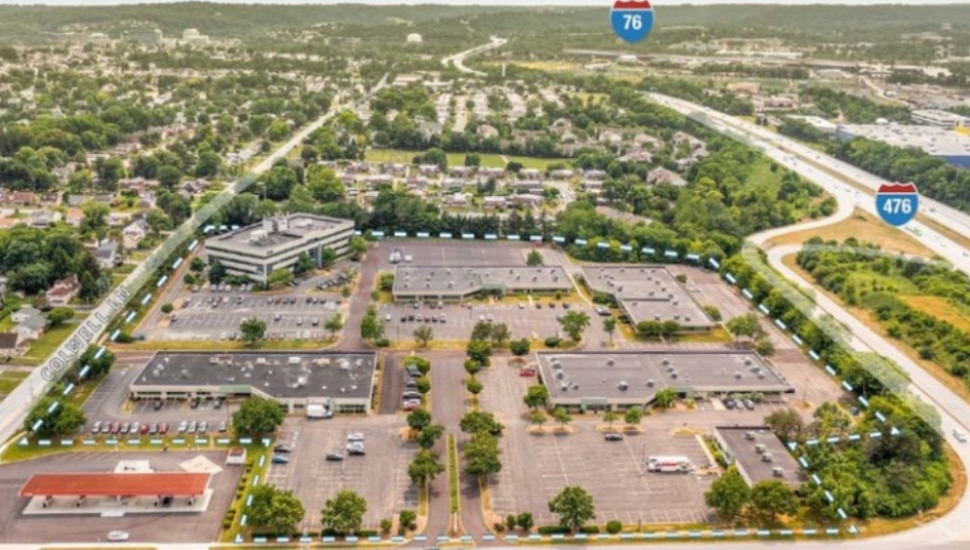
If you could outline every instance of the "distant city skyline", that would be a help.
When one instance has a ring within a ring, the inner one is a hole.
[[[609,6],[613,2],[598,0],[342,0],[338,1],[330,0],[313,1],[301,0],[221,0],[213,3],[230,4],[265,4],[310,5],[359,4],[378,5],[417,5],[422,4],[496,6],[571,6]],[[665,6],[698,5],[696,6],[752,4],[763,5],[814,5],[819,4],[849,6],[897,5],[970,5],[970,0],[896,0],[892,1],[880,0],[749,0],[745,1],[729,0],[654,0],[653,5],[661,10]],[[44,5],[51,6],[103,6],[172,3],[181,3],[187,0],[40,0],[20,1],[0,0],[0,5],[5,6],[17,5],[22,6]]]

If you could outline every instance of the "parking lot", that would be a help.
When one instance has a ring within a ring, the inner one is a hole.
[[[405,427],[402,416],[381,416],[365,417],[340,416],[327,420],[310,420],[290,416],[281,429],[278,441],[293,448],[288,464],[272,464],[266,481],[284,489],[293,490],[308,511],[303,527],[312,530],[320,530],[320,512],[326,500],[341,490],[347,489],[355,491],[367,501],[368,509],[364,518],[365,528],[378,529],[381,519],[387,519],[404,509],[417,511],[418,493],[407,475],[407,467],[418,449],[416,444],[403,442],[400,432]],[[363,433],[366,456],[351,456],[346,453],[347,436],[352,433]],[[343,454],[343,461],[325,460],[326,454],[335,452]]]
[[[0,465],[0,540],[4,543],[40,544],[63,543],[93,543],[105,541],[109,531],[122,530],[130,533],[130,543],[177,543],[217,539],[220,529],[220,522],[231,501],[242,471],[241,467],[224,467],[226,452],[115,453],[111,452],[77,452],[50,456],[28,461]],[[138,514],[125,517],[104,517],[87,515],[25,516],[20,514],[28,501],[17,496],[18,492],[31,475],[40,473],[89,472],[111,472],[120,460],[148,460],[156,471],[182,471],[178,465],[201,455],[224,468],[210,479],[210,487],[215,490],[207,511],[200,514]]]
[[[556,523],[556,518],[548,512],[548,501],[566,485],[583,486],[593,497],[600,524],[616,519],[628,524],[662,524],[707,521],[710,513],[703,501],[703,495],[715,477],[683,474],[645,473],[645,457],[653,455],[686,455],[699,467],[708,465],[710,459],[695,435],[678,432],[678,428],[716,425],[721,422],[757,422],[774,407],[760,406],[754,411],[725,411],[706,401],[695,411],[666,413],[644,418],[641,434],[626,435],[622,441],[608,442],[596,429],[599,423],[594,416],[576,417],[571,424],[574,433],[534,435],[528,432],[529,423],[522,417],[525,409],[521,398],[528,386],[537,382],[535,377],[519,377],[517,371],[498,360],[496,366],[480,373],[485,388],[480,397],[484,409],[495,412],[498,419],[507,426],[501,439],[503,464],[529,465],[521,468],[504,468],[490,483],[492,511],[502,516],[528,511],[534,514],[539,525]]]
[[[221,285],[216,287],[185,289],[174,294],[172,304],[175,308],[170,315],[152,315],[138,331],[149,340],[230,340],[238,337],[239,326],[244,320],[256,317],[267,323],[267,340],[325,340],[330,334],[322,327],[327,319],[339,312],[345,317],[347,299],[342,296],[340,272],[313,276],[297,282],[285,291],[255,292],[244,286]]]

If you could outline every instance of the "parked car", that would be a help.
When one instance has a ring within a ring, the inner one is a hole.
[[[961,431],[957,429],[953,429],[953,435],[956,440],[962,443],[966,443],[967,439],[967,436]]]
[[[750,399],[744,399],[743,402],[744,406],[749,410],[754,410],[755,408],[755,403]]]
[[[225,421],[221,421],[218,426],[218,430],[220,433],[224,433],[228,431],[228,423]]]
[[[152,423],[148,430],[148,434],[151,435],[155,435],[159,433],[160,428],[159,424],[155,423]]]
[[[609,441],[621,441],[625,438],[622,434],[618,433],[608,433],[604,435],[604,440]]]
[[[152,426],[150,426],[147,424],[142,424],[140,427],[139,432],[142,436],[148,434]]]
[[[128,434],[130,429],[130,425],[128,422],[124,422],[123,424],[122,422],[120,429],[118,433],[122,435]]]
[[[362,456],[366,454],[365,449],[363,443],[359,442],[355,442],[347,445],[346,450],[349,455],[354,456]]]
[[[208,430],[208,423],[205,421],[201,421],[198,426],[197,429],[197,433],[206,433]]]
[[[736,402],[732,399],[724,399],[723,403],[727,409],[734,409],[736,405]]]
[[[289,457],[288,457],[284,455],[274,455],[271,460],[272,464],[288,464],[289,462]]]
[[[197,422],[193,420],[189,422],[186,431],[188,434],[195,433],[197,426]]]
[[[113,435],[119,434],[121,426],[120,422],[115,422],[111,424],[110,428],[109,433]]]
[[[274,452],[277,453],[287,454],[292,453],[293,449],[291,446],[285,444],[281,444],[274,447]]]
[[[169,430],[169,426],[168,423],[162,423],[159,425],[158,432],[159,434],[163,435],[167,434]]]
[[[153,405],[153,410],[157,411],[162,409],[165,403],[161,400],[156,400]]]
[[[129,540],[129,534],[124,531],[117,530],[115,531],[110,531],[107,536],[108,541],[115,542],[124,542]]]
[[[364,434],[360,432],[356,432],[348,434],[347,439],[348,442],[364,442],[365,438]]]
[[[402,411],[409,412],[415,410],[421,406],[420,400],[404,400],[402,406]]]
[[[94,434],[99,434],[101,431],[102,426],[102,422],[100,421],[96,421],[92,427],[91,429],[91,433]]]
[[[336,452],[326,453],[326,461],[340,461],[344,460],[344,455]]]

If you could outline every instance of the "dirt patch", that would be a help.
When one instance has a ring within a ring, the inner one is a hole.
[[[771,240],[768,245],[799,245],[816,236],[826,240],[835,240],[841,242],[850,237],[855,237],[877,245],[883,250],[891,252],[900,252],[913,256],[932,258],[934,253],[902,230],[893,227],[860,210],[856,209],[853,216],[841,222],[823,227],[790,233]]]

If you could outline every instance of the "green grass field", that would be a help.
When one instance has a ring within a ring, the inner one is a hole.
[[[481,167],[504,168],[508,162],[519,162],[525,167],[546,170],[549,165],[558,162],[567,162],[569,159],[551,159],[491,154],[479,154],[481,161]],[[419,152],[390,149],[367,149],[364,159],[370,162],[385,162],[409,164]],[[460,153],[447,153],[449,166],[460,166],[464,165],[465,154]]]

